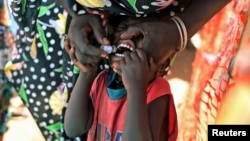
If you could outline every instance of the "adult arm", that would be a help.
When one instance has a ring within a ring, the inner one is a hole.
[[[217,13],[232,0],[193,0],[183,13],[182,13],[179,15],[185,24],[187,28],[188,35],[189,39],[191,37],[205,24]]]
[[[166,20],[164,17],[156,22],[151,20],[152,17],[150,17],[144,21],[146,21],[146,22],[138,24],[130,25],[127,29],[121,36],[122,39],[131,39],[139,35],[139,36],[143,35],[144,39],[141,41],[143,41],[142,46],[145,47],[150,46],[148,47],[154,46],[157,44],[164,44],[169,46],[164,49],[166,50],[161,50],[161,52],[167,53],[169,50],[169,48],[176,48],[179,46],[180,42],[180,36],[177,27],[173,21],[171,20]],[[178,15],[182,20],[186,26],[188,35],[188,39],[190,38],[205,24],[217,13],[232,0],[193,0],[186,8],[182,13]],[[166,23],[163,26],[162,22]],[[157,32],[154,31],[157,30]],[[164,30],[161,29],[166,29]]]

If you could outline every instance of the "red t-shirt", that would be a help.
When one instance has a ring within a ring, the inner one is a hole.
[[[108,96],[107,89],[108,71],[104,69],[97,77],[94,81],[91,90],[91,97],[93,102],[94,108],[94,119],[93,124],[89,131],[87,141],[122,141],[122,134],[124,126],[125,117],[126,109],[127,97],[125,96],[117,100],[110,99],[109,94]],[[171,95],[170,85],[164,78],[158,77],[147,87],[147,104],[149,104],[153,101],[162,96],[167,95]],[[168,128],[168,133],[169,137],[168,141],[176,141],[178,131],[177,126],[177,117],[174,103],[172,95],[170,96],[168,113],[169,117]]]

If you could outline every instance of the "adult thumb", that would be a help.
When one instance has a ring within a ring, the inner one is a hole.
[[[130,28],[129,26],[125,32],[121,34],[120,38],[125,40],[128,39],[133,39],[131,38],[136,37],[140,35],[144,35],[144,31],[140,28],[136,26],[130,26]]]
[[[105,32],[104,27],[103,27],[100,19],[97,19],[91,22],[90,23],[91,28],[92,26],[92,30],[96,39],[99,44],[106,45],[110,45],[110,42],[106,36]]]

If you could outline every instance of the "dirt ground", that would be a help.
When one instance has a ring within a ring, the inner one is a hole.
[[[23,114],[27,115],[24,117],[14,117],[9,120],[7,126],[8,124],[8,130],[4,135],[3,141],[45,141],[33,118],[32,117],[26,107],[22,109],[17,109],[17,108],[21,101],[18,97],[16,97],[12,98],[12,103],[14,103],[14,106],[10,107],[10,110],[14,111],[19,110],[23,110]],[[179,53],[176,58],[171,70],[170,75],[169,73],[168,79],[170,83],[176,106],[178,106],[180,102],[181,104],[182,96],[185,94],[189,87],[189,82],[192,71],[192,62],[194,58],[195,53],[195,49],[191,46],[187,46],[189,47],[184,51]]]

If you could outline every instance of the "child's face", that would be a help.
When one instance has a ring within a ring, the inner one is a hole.
[[[115,52],[112,56],[111,54],[110,61],[111,64],[110,64],[114,71],[115,72],[117,73],[119,71],[117,71],[119,67],[119,62],[124,58],[125,54],[125,53],[129,53],[135,50],[136,48],[136,47],[133,41],[131,40],[118,40],[117,44],[114,45],[118,48],[117,49],[116,54]]]
[[[129,25],[129,24],[142,23],[138,18],[135,22],[134,18],[133,20],[126,20],[126,22],[124,22],[120,23],[112,36],[113,37],[112,42],[117,48],[117,51],[111,56],[110,65],[116,73],[119,67],[119,63],[123,58],[125,53],[129,53],[133,51],[137,48],[142,48],[148,55],[149,56],[153,57],[155,62],[159,67],[166,62],[166,61],[169,57],[169,54],[173,53],[175,50],[170,48],[170,49],[165,50],[168,46],[164,44],[161,44],[161,42],[157,42],[153,40],[149,40],[152,38],[150,38],[147,40],[144,36],[143,31],[138,30],[138,32],[135,32],[135,36],[133,39],[123,40],[120,39],[120,35],[125,31]],[[146,41],[147,45],[144,45]],[[162,36],[160,35],[154,35],[157,36]]]

